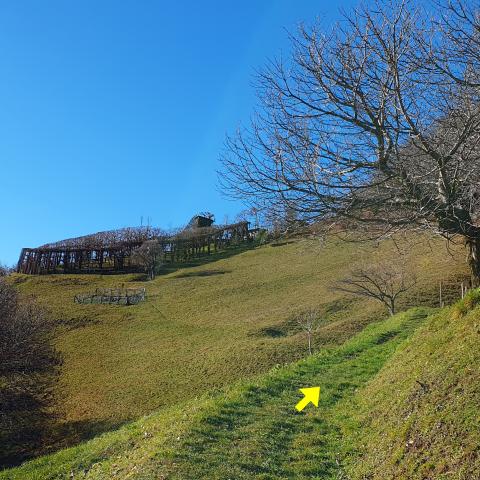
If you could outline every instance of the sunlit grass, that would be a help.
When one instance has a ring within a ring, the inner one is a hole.
[[[339,406],[350,398],[378,372],[395,350],[424,320],[429,311],[417,309],[371,325],[340,347],[330,347],[296,364],[275,369],[254,381],[244,382],[215,395],[204,396],[178,406],[170,408],[79,446],[37,460],[4,474],[0,478],[59,479],[69,475],[90,479],[125,478],[148,479],[168,478],[175,479],[236,479],[333,478],[344,469],[344,458],[348,452],[340,431],[349,421]],[[318,408],[308,407],[301,414],[293,408],[300,397],[298,388],[320,384],[322,391]]]
[[[386,241],[378,247],[332,241],[323,246],[314,241],[298,240],[220,255],[210,262],[170,271],[151,282],[140,281],[138,275],[114,276],[64,275],[31,277],[18,275],[14,280],[23,293],[36,295],[62,323],[57,340],[64,362],[56,392],[56,411],[60,417],[59,435],[71,443],[112,428],[164,407],[188,401],[205,392],[211,392],[242,379],[247,379],[282,364],[304,357],[307,351],[306,340],[301,332],[288,324],[292,315],[306,308],[318,308],[325,319],[315,336],[315,350],[342,343],[371,322],[385,316],[382,307],[363,299],[350,299],[332,291],[331,286],[360,257],[367,258],[376,250],[380,256],[396,255],[394,245]],[[419,286],[405,302],[410,305],[435,303],[435,290],[438,278],[444,278],[463,268],[462,263],[446,255],[442,243],[435,244],[433,249],[425,242],[416,245],[410,268],[419,274]],[[98,287],[146,286],[147,302],[134,306],[80,305],[72,303],[75,293],[87,293]]]

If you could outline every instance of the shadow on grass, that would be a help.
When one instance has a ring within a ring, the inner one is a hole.
[[[77,421],[63,422],[59,421],[46,426],[46,431],[48,431],[48,441],[44,441],[39,448],[23,451],[18,456],[9,458],[9,462],[1,466],[4,467],[15,467],[26,461],[32,460],[40,456],[47,455],[66,448],[73,447],[81,443],[92,439],[97,436],[113,430],[115,430],[130,422],[126,421],[121,422],[105,421]]]
[[[0,453],[0,469],[16,467],[25,462],[47,454],[53,453],[59,450],[77,445],[109,431],[115,430],[129,422],[95,421],[79,421],[63,422],[57,418],[46,415],[42,418],[41,433],[37,432],[34,427],[39,427],[35,424],[32,428],[19,431],[10,438],[2,438],[2,450]],[[36,423],[40,423],[37,418]]]
[[[70,447],[82,442],[87,441],[99,435],[119,428],[129,422],[127,421],[120,421],[99,420],[95,421],[71,421],[57,424],[55,428],[55,441],[50,449],[57,450],[60,448]]]
[[[257,244],[253,243],[246,243],[236,246],[232,246],[224,250],[210,254],[211,255],[206,254],[200,257],[183,262],[165,263],[157,274],[157,278],[189,268],[204,266],[217,261],[230,258],[234,256],[256,248]],[[176,276],[176,278],[203,277],[223,274],[231,272],[218,269],[212,269],[212,270],[201,272],[189,272]],[[145,281],[149,279],[146,274],[140,273],[131,277],[131,282]]]
[[[183,262],[167,263],[162,268],[160,274],[169,274],[185,268],[199,267],[214,262],[225,259],[227,259],[250,250],[252,250],[257,246],[253,243],[246,243],[236,246],[232,246],[227,249],[208,255],[207,253],[203,256]]]
[[[205,270],[203,271],[198,271],[182,273],[178,275],[175,276],[175,278],[181,278],[200,277],[207,277],[219,275],[223,275],[227,273],[231,273],[231,271],[227,270]]]
[[[291,241],[285,241],[273,242],[269,245],[272,247],[276,247],[288,245],[294,243],[294,240],[289,240]]]

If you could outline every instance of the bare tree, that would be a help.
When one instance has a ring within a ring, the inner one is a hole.
[[[315,309],[309,309],[296,316],[296,322],[305,333],[307,337],[309,355],[313,354],[312,353],[312,339],[314,332],[319,325],[319,312]]]
[[[339,291],[348,293],[354,295],[368,297],[377,300],[386,306],[390,315],[394,315],[396,312],[397,301],[400,296],[413,288],[416,284],[416,278],[413,274],[408,274],[403,262],[403,258],[399,261],[393,261],[376,263],[364,264],[354,267],[346,278],[337,282],[334,288]]]
[[[244,209],[236,214],[234,218],[234,222],[237,223],[235,222],[249,221],[249,211],[248,209]]]
[[[49,408],[52,397],[52,385],[56,378],[60,359],[52,345],[52,338],[54,326],[43,309],[30,299],[20,300],[14,288],[3,279],[0,279],[0,443],[2,447],[0,454],[0,465],[7,465],[19,463],[42,446],[51,434],[52,420]]]
[[[10,273],[11,269],[5,265],[1,263],[0,264],[0,277],[2,277],[6,276]]]
[[[480,55],[477,46],[480,36],[478,9],[473,2],[456,0],[452,3],[445,0],[440,14],[435,18],[420,5],[408,0],[369,2],[345,15],[340,23],[328,32],[317,26],[301,28],[296,36],[292,36],[293,56],[289,59],[272,61],[258,76],[259,109],[250,126],[227,139],[220,181],[227,194],[244,199],[258,208],[292,209],[300,219],[311,221],[321,220],[327,230],[337,223],[347,227],[364,225],[370,236],[381,237],[403,229],[428,228],[449,239],[462,238],[468,248],[468,257],[472,275],[478,284],[480,277],[480,108],[479,101]]]
[[[137,263],[144,268],[150,280],[155,279],[156,269],[160,266],[161,256],[163,253],[162,247],[159,241],[154,239],[145,241],[138,249],[136,249],[133,255],[133,260]]]

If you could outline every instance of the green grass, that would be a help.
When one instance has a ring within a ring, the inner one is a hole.
[[[414,308],[387,319],[383,316],[339,345],[325,345],[314,355],[289,365],[277,365],[266,373],[205,393],[194,391],[177,403],[160,409],[155,413],[91,440],[0,473],[0,480],[109,479],[233,480],[252,479],[275,480],[298,479],[329,479],[472,480],[480,477],[480,422],[478,412],[480,401],[479,349],[480,329],[480,291],[471,291],[464,300],[438,311],[424,307]],[[299,414],[294,408],[301,395],[297,389],[317,385],[322,388],[319,408],[310,406]]]
[[[132,424],[83,444],[34,461],[0,475],[0,479],[48,479],[71,478],[106,479],[112,478],[159,479],[267,479],[340,478],[348,450],[341,432],[350,421],[339,405],[347,401],[378,372],[400,344],[424,321],[429,310],[416,309],[371,325],[341,346],[325,348],[317,354],[290,366],[276,368],[254,382],[244,382],[215,395],[205,396],[159,412]],[[293,407],[300,398],[298,388],[320,384],[322,391],[318,410],[311,406],[299,414]]]
[[[59,434],[66,445],[113,428],[161,408],[191,400],[196,396],[263,373],[276,366],[300,359],[306,355],[306,338],[289,320],[293,314],[310,307],[319,308],[325,320],[315,335],[315,349],[342,344],[366,325],[384,315],[383,309],[374,302],[363,299],[350,299],[330,290],[333,282],[343,276],[351,264],[361,258],[386,257],[397,254],[393,244],[385,241],[379,246],[331,241],[324,245],[314,241],[298,240],[281,244],[219,255],[207,263],[169,271],[150,282],[142,282],[137,275],[113,276],[65,275],[35,276],[16,275],[13,280],[23,293],[36,295],[62,324],[58,332],[57,345],[64,358],[60,379],[56,388],[55,412],[60,418]],[[447,255],[443,244],[433,241],[433,248],[422,238],[413,248],[409,268],[419,276],[418,288],[404,301],[404,306],[435,303],[437,281],[463,269],[463,261]],[[87,293],[98,287],[119,287],[123,284],[130,287],[147,286],[147,302],[134,306],[80,305],[72,303],[75,293]]]
[[[350,410],[357,413],[348,435],[358,447],[351,459],[348,471],[351,479],[399,479],[472,480],[480,478],[480,310],[477,306],[480,301],[480,290],[469,292],[465,299],[437,314],[408,341],[398,349],[387,365],[360,394],[355,397]]]

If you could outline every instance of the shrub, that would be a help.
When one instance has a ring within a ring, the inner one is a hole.
[[[268,230],[264,229],[261,229],[257,234],[255,237],[255,241],[254,241],[256,245],[263,245],[267,243],[269,239],[269,234]]]
[[[48,318],[44,310],[32,299],[20,299],[15,289],[0,277],[0,446],[0,466],[10,465],[19,463],[37,450],[48,435],[52,419],[47,410],[51,399],[51,388],[56,376],[59,357],[52,346],[53,324]]]
[[[0,264],[0,277],[4,277],[10,274],[10,273],[12,269],[1,263]]]

